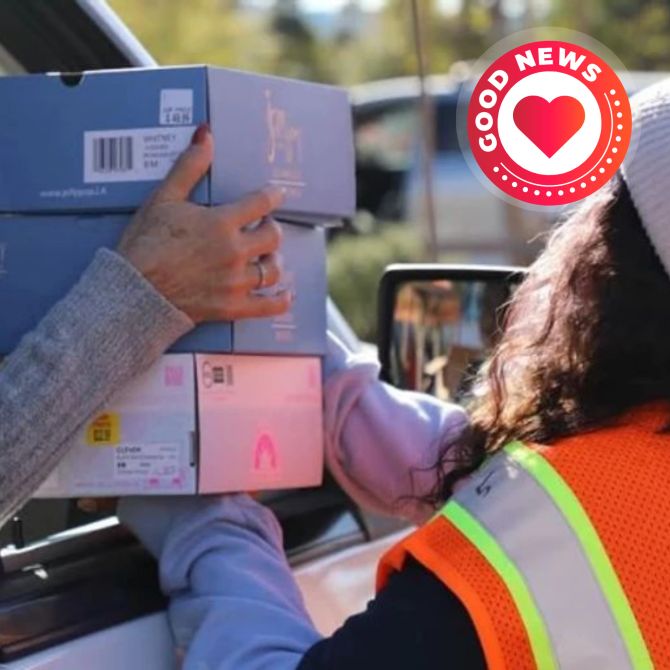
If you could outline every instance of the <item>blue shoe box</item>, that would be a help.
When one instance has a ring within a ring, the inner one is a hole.
[[[345,89],[206,66],[86,72],[79,76],[52,74],[0,78],[0,212],[96,212],[129,211],[137,208],[168,171],[178,153],[187,146],[197,125],[208,121],[215,139],[215,157],[211,172],[195,189],[191,199],[200,204],[224,204],[272,182],[288,191],[281,213],[284,218],[312,223],[333,221],[353,215],[355,204],[354,149],[350,105]]]
[[[108,215],[0,216],[0,312],[3,316],[0,325],[0,355],[11,353],[23,335],[33,329],[54,303],[65,296],[87,267],[99,247],[114,249],[129,219],[127,214]],[[283,223],[283,240],[280,255],[283,267],[280,285],[294,292],[294,301],[289,313],[274,318],[203,324],[174,344],[169,351],[180,352],[324,355],[325,350],[327,281],[326,276],[325,228],[319,226],[307,226]]]
[[[248,319],[233,323],[233,352],[243,354],[277,354],[326,355],[326,309],[327,287],[326,260],[326,236],[324,227],[309,227],[282,223],[283,233],[282,247],[279,254],[282,267],[282,272],[279,287],[290,291],[294,295],[291,309],[283,315],[266,319]],[[274,286],[266,291],[271,293],[277,290]]]
[[[226,203],[269,183],[284,187],[287,198],[277,215],[285,229],[282,253],[285,271],[282,282],[294,289],[295,301],[291,313],[280,318],[203,324],[174,345],[172,352],[247,353],[322,355],[326,347],[325,226],[353,214],[355,199],[353,143],[349,102],[345,91],[332,87],[203,66],[91,72],[73,76],[56,74],[0,78],[0,224],[0,353],[10,353],[24,333],[33,328],[52,304],[65,295],[89,263],[97,247],[114,247],[133,212],[160,182],[201,122],[209,122],[215,141],[215,159],[209,174],[195,187],[190,199],[205,206]]]

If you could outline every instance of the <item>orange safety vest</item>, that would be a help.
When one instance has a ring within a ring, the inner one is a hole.
[[[561,440],[550,447],[513,443],[491,457],[451,499],[439,514],[388,552],[378,568],[378,590],[383,588],[392,572],[401,570],[408,554],[437,576],[464,604],[478,633],[489,669],[496,670],[569,670],[670,669],[670,433],[661,433],[670,416],[670,406],[657,404],[633,411],[615,426]]]

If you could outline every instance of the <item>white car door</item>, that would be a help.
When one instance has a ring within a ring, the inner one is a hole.
[[[16,661],[0,665],[0,669],[13,670],[86,670],[93,668],[100,670],[176,670],[177,664],[172,644],[172,639],[166,615],[162,612],[148,616],[58,645]]]
[[[178,666],[166,613],[159,612],[74,639],[5,664],[0,665],[0,670],[105,670],[177,670]],[[365,543],[305,564],[295,570],[295,575],[304,597],[307,608],[317,629],[324,635],[330,635],[351,615],[364,610],[368,601],[374,596],[374,576],[379,557],[404,535],[404,531],[370,543]]]
[[[175,666],[172,640],[164,609],[166,603],[158,588],[155,562],[112,517],[64,532],[21,550],[7,548],[1,552],[3,574],[0,580],[0,668],[11,670],[108,670],[119,668],[126,670],[169,670]],[[329,634],[349,616],[364,609],[373,594],[375,570],[381,555],[397,540],[401,524],[365,515],[355,507],[330,479],[320,490],[284,492],[268,500],[282,524],[287,552],[314,623],[322,634]]]

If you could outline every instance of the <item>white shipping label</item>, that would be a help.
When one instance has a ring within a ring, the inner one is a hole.
[[[84,131],[84,183],[99,183],[137,181],[160,181],[165,177],[179,155],[190,143],[196,126],[184,126],[94,131]]]
[[[193,123],[193,89],[162,89],[160,96],[160,124],[165,125],[187,125]]]
[[[180,470],[179,445],[174,443],[156,443],[152,444],[122,444],[115,448],[114,474],[116,479],[127,480],[141,480],[150,485],[167,484],[178,484],[176,480],[180,479]]]

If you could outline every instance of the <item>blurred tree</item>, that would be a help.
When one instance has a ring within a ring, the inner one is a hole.
[[[296,0],[278,0],[272,11],[251,10],[242,0],[191,0],[187,3],[170,0],[109,0],[111,4],[160,64],[206,63],[319,81],[334,81],[338,79],[337,71],[328,65],[332,49],[328,43],[316,39],[300,13]]]
[[[412,34],[410,3],[406,0],[388,0],[378,13],[364,11],[361,0],[349,0],[338,16],[334,16],[332,36],[315,35],[296,0],[277,0],[271,10],[253,10],[245,0],[191,0],[187,3],[173,0],[108,0],[157,59],[164,64],[202,62],[347,85],[368,80],[415,74],[416,64]],[[538,23],[572,28],[586,33],[601,41],[614,51],[629,69],[670,69],[670,50],[666,47],[670,28],[670,2],[666,0],[453,0],[447,4],[439,0],[420,0],[425,17],[429,67],[432,72],[445,73],[455,61],[477,59],[484,51],[508,32]]]
[[[507,24],[507,18],[503,10],[504,0],[460,0],[455,11],[445,12],[439,0],[420,0],[425,23],[425,30],[428,64],[432,73],[446,73],[455,61],[476,59],[493,43],[505,35]],[[388,0],[379,17],[380,29],[353,48],[364,58],[359,57],[370,79],[416,74],[417,66],[413,40],[410,3],[406,0]]]
[[[305,21],[298,6],[297,0],[277,0],[272,13],[270,23],[270,30],[277,40],[279,47],[275,57],[274,71],[286,76],[319,81],[331,81],[334,75],[324,64],[327,49],[326,45],[320,44]]]
[[[552,25],[562,26],[579,30],[602,42],[617,55],[628,69],[653,70],[670,69],[670,49],[668,49],[668,37],[670,33],[670,3],[666,0],[585,0],[555,0],[553,13],[550,17]]]
[[[340,12],[337,21],[337,25],[334,39],[336,43],[343,44],[355,42],[359,31],[365,21],[366,17],[365,13],[361,6],[359,0],[349,0]]]
[[[267,32],[265,15],[240,9],[239,0],[191,0],[187,3],[170,0],[110,0],[110,4],[120,15],[160,64],[208,63],[244,69],[271,72],[276,65],[279,46],[273,34]]]
[[[376,16],[370,16],[361,10],[358,2],[350,2],[346,9],[347,15],[346,30],[340,33],[335,46],[337,67],[344,72],[345,80],[350,83],[369,80],[415,74],[417,66],[413,40],[411,5],[407,0],[387,0],[385,7]],[[450,64],[451,60],[447,63],[441,57],[444,53],[442,46],[433,44],[433,38],[443,21],[435,0],[421,0],[427,26],[426,35],[430,49],[429,58],[435,65],[434,71],[442,71]],[[357,16],[358,26],[351,18]],[[341,14],[344,23],[345,14]]]
[[[411,225],[383,226],[376,234],[367,236],[338,236],[328,248],[328,265],[329,293],[359,337],[369,342],[374,342],[376,338],[376,309],[379,280],[386,266],[392,263],[415,262],[421,260],[421,246],[415,229]]]

